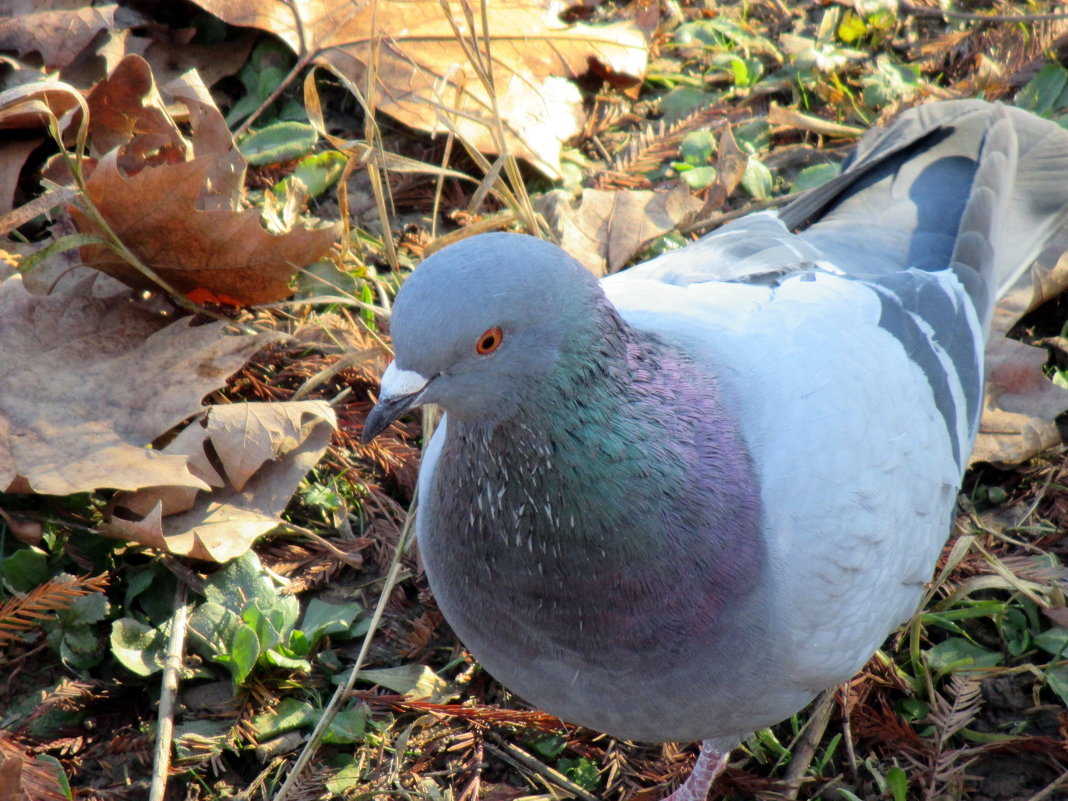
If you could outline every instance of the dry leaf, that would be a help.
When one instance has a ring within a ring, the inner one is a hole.
[[[7,83],[16,85],[0,93],[0,131],[4,132],[0,140],[0,217],[6,214],[13,208],[16,190],[23,167],[30,154],[47,139],[50,121],[54,118],[64,140],[75,130],[81,118],[80,108],[74,87],[55,81],[45,80],[38,72],[23,69],[15,71]]]
[[[92,140],[109,149],[93,166],[85,184],[91,200],[125,246],[166,283],[182,294],[206,290],[210,295],[236,305],[270,303],[291,295],[288,282],[296,271],[323,256],[337,238],[339,225],[318,229],[297,228],[284,234],[270,234],[262,227],[258,210],[239,211],[245,165],[217,108],[205,102],[203,88],[191,83],[171,83],[168,88],[188,107],[195,131],[186,141],[167,112],[148,65],[140,56],[128,56],[90,95]],[[79,250],[83,263],[137,288],[159,289],[155,282],[106,245],[86,245]],[[89,215],[73,206],[70,213],[80,232],[98,232]]]
[[[314,52],[316,57],[363,88],[369,63],[374,59],[377,94],[371,104],[413,128],[430,132],[445,132],[441,114],[450,114],[461,136],[482,152],[499,152],[490,129],[494,116],[492,99],[470,62],[439,0],[386,0],[359,4],[346,0],[311,0],[294,5],[284,0],[197,0],[197,4],[233,25],[255,27],[275,33],[299,54]],[[584,119],[580,90],[570,81],[594,68],[601,74],[638,82],[648,62],[646,37],[634,21],[594,26],[560,22],[558,5],[536,0],[497,0],[486,4],[495,97],[511,154],[526,158],[550,175],[557,176],[561,143],[581,132]],[[472,33],[461,1],[447,3],[453,19],[468,42]],[[480,49],[485,49],[480,3],[469,1]]]
[[[272,235],[262,228],[258,211],[201,210],[197,204],[216,162],[211,158],[147,168],[127,179],[120,174],[113,151],[100,162],[86,183],[90,196],[121,241],[149,267],[179,292],[188,293],[203,288],[236,304],[260,304],[280,301],[292,293],[287,282],[298,269],[324,256],[337,237],[336,226],[316,230],[300,228],[286,234]],[[83,262],[134,287],[148,289],[159,287],[105,245],[91,245],[80,248]],[[72,207],[71,214],[80,231],[94,231],[94,226],[84,214]]]
[[[207,486],[189,471],[184,458],[149,449],[147,445],[200,408],[201,397],[218,388],[271,336],[224,336],[222,322],[193,327],[188,319],[172,322],[143,312],[135,305],[132,295],[97,298],[91,292],[92,281],[83,281],[62,294],[40,296],[28,294],[18,276],[0,282],[0,337],[5,355],[0,367],[0,489],[63,495],[103,488],[132,489],[154,485]]]
[[[0,50],[13,51],[24,57],[32,53],[38,53],[45,69],[53,70],[62,68],[73,62],[100,32],[114,28],[118,4],[106,4],[70,9],[40,9],[41,3],[12,0],[0,1]]]
[[[127,173],[137,172],[147,164],[173,163],[184,161],[191,146],[173,121],[155,84],[149,64],[140,56],[129,56],[121,61],[107,78],[96,85],[88,95],[91,152],[96,158],[118,148],[131,147],[119,157],[119,167]]]
[[[548,193],[535,201],[535,208],[544,215],[558,236],[562,247],[596,275],[617,271],[626,264],[645,243],[658,236],[672,230],[702,207],[702,203],[680,185],[667,192],[584,189],[577,207],[563,189]]]
[[[105,534],[133,540],[170,553],[223,562],[247,552],[256,538],[279,525],[279,517],[303,477],[318,462],[328,444],[336,420],[331,407],[321,400],[284,403],[251,403],[212,407],[203,421],[192,422],[163,452],[188,458],[191,470],[215,489],[207,493],[188,492],[184,487],[153,487],[118,497],[114,513],[103,530]]]
[[[987,375],[983,411],[978,438],[971,457],[971,462],[990,462],[998,464],[1016,464],[1061,441],[1055,418],[1068,408],[1068,392],[1047,380],[1043,368],[1049,357],[1044,349],[1031,346],[1005,336],[1022,315],[1063,291],[1068,285],[1068,233],[1062,232],[1049,243],[1029,271],[1024,274],[1010,292],[999,301],[986,351]]]
[[[60,783],[56,767],[36,760],[31,754],[28,748],[5,731],[0,730],[0,801],[67,801],[68,797]]]

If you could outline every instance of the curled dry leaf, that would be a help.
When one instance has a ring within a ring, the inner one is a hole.
[[[92,141],[108,148],[92,168],[85,185],[91,200],[123,244],[146,266],[180,293],[206,291],[211,296],[238,305],[268,303],[280,300],[292,293],[287,283],[298,269],[322,257],[338,237],[338,225],[318,229],[296,228],[284,234],[270,234],[262,227],[258,210],[239,211],[245,166],[219,111],[204,101],[195,86],[171,84],[171,93],[188,107],[195,131],[187,142],[167,112],[147,63],[138,56],[127,56],[90,97]],[[153,280],[105,245],[85,245],[80,252],[84,264],[116,278],[133,288],[158,289]],[[72,206],[71,215],[80,232],[97,232],[94,222],[84,211]]]
[[[550,175],[557,176],[562,142],[580,133],[584,120],[581,94],[571,80],[593,69],[614,80],[637,83],[647,64],[647,38],[634,21],[593,26],[560,22],[558,5],[540,0],[498,0],[484,5],[489,32],[482,31],[480,3],[469,2],[478,43],[473,42],[464,3],[450,0],[447,13],[439,0],[385,0],[359,4],[346,0],[311,0],[295,5],[283,0],[197,0],[197,4],[233,25],[256,27],[276,34],[299,54],[311,54],[363,88],[369,68],[374,70],[376,94],[370,104],[414,128],[434,133],[448,130],[442,119],[449,116],[458,133],[480,152],[500,152],[491,129],[494,112],[493,100],[452,27],[455,22],[470,51],[484,51],[487,37],[491,58],[480,57],[492,66],[493,90],[510,153],[527,159]]]
[[[281,403],[251,403],[212,407],[202,421],[193,421],[163,452],[189,460],[190,468],[212,491],[199,493],[184,486],[153,487],[119,497],[103,533],[143,543],[167,552],[223,563],[248,551],[255,539],[280,524],[280,515],[305,474],[319,461],[328,444],[336,421],[332,408],[322,400]]]
[[[17,275],[0,283],[0,337],[5,355],[0,365],[0,490],[66,495],[102,488],[131,489],[155,485],[208,486],[188,469],[187,459],[148,448],[151,442],[198,410],[203,396],[217,389],[273,336],[224,336],[222,322],[193,327],[188,318],[174,322],[144,313],[131,296],[94,297],[91,280],[83,280],[64,293],[48,296],[30,295]]]
[[[978,438],[970,461],[1003,464],[1016,464],[1061,441],[1055,418],[1068,408],[1068,392],[1046,379],[1043,368],[1048,358],[1044,350],[1004,336],[1022,315],[1062,292],[1068,285],[1068,234],[1062,234],[1053,239],[1008,294],[999,301],[986,351],[987,373],[983,412]]]
[[[198,208],[198,200],[216,163],[213,158],[199,158],[191,161],[145,169],[128,179],[120,173],[113,152],[101,160],[86,184],[91,197],[120,240],[159,276],[183,294],[203,289],[238,305],[271,303],[291,295],[288,281],[299,268],[323,256],[336,239],[335,227],[314,230],[301,228],[275,236],[263,229],[258,210],[235,211]],[[156,284],[105,245],[88,245],[80,249],[83,262],[134,287],[156,290]],[[92,231],[94,227],[85,214],[72,208],[71,213],[79,230]]]
[[[596,275],[617,271],[625,265],[646,242],[676,228],[699,210],[704,205],[681,185],[667,192],[584,189],[577,206],[563,189],[548,193],[535,201],[535,206],[546,218],[558,236],[562,247]]]
[[[0,169],[0,218],[13,208],[16,190],[25,164],[31,153],[46,140],[51,120],[55,119],[57,129],[65,140],[71,138],[81,118],[81,107],[76,89],[62,82],[45,80],[33,80],[32,70],[15,70],[9,83],[17,83],[20,79],[26,81],[0,93]],[[23,223],[21,219],[4,220],[0,234]]]

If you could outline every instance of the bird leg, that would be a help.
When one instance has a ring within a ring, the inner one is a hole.
[[[721,740],[703,740],[696,764],[691,773],[682,786],[662,801],[705,801],[712,784],[716,778],[725,768],[732,746]]]

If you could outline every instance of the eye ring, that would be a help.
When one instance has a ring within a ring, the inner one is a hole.
[[[494,352],[499,348],[503,341],[503,330],[498,326],[493,326],[482,333],[478,338],[475,345],[476,352],[480,355],[488,355]]]

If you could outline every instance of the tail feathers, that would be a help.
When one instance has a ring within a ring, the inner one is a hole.
[[[1008,112],[1018,139],[1018,159],[1011,198],[1003,221],[998,251],[997,280],[997,297],[1008,292],[1043,249],[1048,241],[1068,226],[1068,132],[1055,123],[1040,119],[1020,110],[1009,108]]]
[[[886,131],[873,131],[860,142],[841,175],[778,212],[785,225],[824,250],[846,271],[873,276],[891,267],[937,271],[952,268],[966,288],[985,328],[995,303],[1030,265],[1048,239],[1068,224],[1068,131],[1022,110],[976,100],[933,103],[903,112]]]

